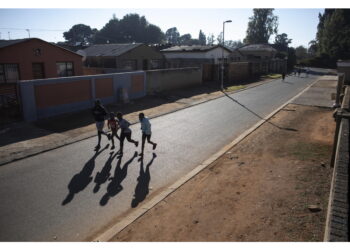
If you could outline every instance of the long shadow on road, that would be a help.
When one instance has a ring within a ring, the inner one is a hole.
[[[98,155],[99,155],[110,146],[109,145],[108,143],[102,150],[98,151],[96,151],[92,158],[88,160],[85,164],[83,168],[78,174],[74,175],[69,184],[68,185],[69,193],[62,203],[63,206],[72,201],[74,197],[74,195],[83,190],[87,187],[92,180],[94,178],[91,176],[95,166],[95,161]]]
[[[112,166],[113,159],[117,156],[117,154],[116,152],[113,156],[113,152],[111,152],[109,157],[101,171],[96,174],[94,181],[96,184],[93,190],[94,193],[97,193],[99,190],[101,185],[107,181],[111,174],[110,173]]]
[[[109,183],[107,187],[107,191],[104,195],[100,201],[100,206],[105,206],[108,202],[111,197],[113,197],[123,190],[123,188],[121,184],[124,179],[125,179],[127,175],[128,167],[137,156],[137,152],[135,152],[132,158],[124,164],[122,168],[121,167],[121,163],[122,157],[119,158],[116,167],[113,178],[110,178],[111,182]]]
[[[149,169],[157,155],[153,152],[153,156],[150,162],[146,165],[146,169],[144,171],[144,167],[143,158],[141,158],[140,167],[139,177],[137,179],[138,183],[135,189],[134,199],[132,200],[131,207],[136,208],[140,202],[141,202],[145,199],[149,192],[149,185],[151,178]]]

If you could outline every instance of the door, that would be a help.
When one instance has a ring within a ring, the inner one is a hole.
[[[143,61],[143,70],[148,70],[148,61],[149,60],[145,59]]]
[[[41,79],[45,78],[44,68],[44,64],[42,63],[33,63],[32,65],[33,79]]]

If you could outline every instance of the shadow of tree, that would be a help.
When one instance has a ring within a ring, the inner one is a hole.
[[[149,185],[151,178],[150,174],[149,169],[157,155],[153,152],[153,156],[150,162],[146,165],[146,169],[144,171],[143,164],[143,158],[141,158],[140,169],[139,176],[137,179],[138,183],[135,189],[134,199],[132,200],[131,207],[136,208],[140,202],[141,202],[145,199],[149,192]]]
[[[69,193],[62,203],[63,206],[72,201],[74,197],[74,195],[83,190],[87,187],[92,180],[94,178],[91,176],[95,166],[95,160],[97,157],[99,155],[110,146],[109,145],[108,143],[102,150],[98,151],[96,151],[92,158],[87,161],[84,166],[82,170],[77,174],[73,176],[73,177],[68,185]]]
[[[128,167],[131,163],[137,156],[137,152],[135,152],[132,158],[124,164],[122,168],[121,167],[121,163],[122,157],[119,157],[114,174],[114,177],[110,178],[111,182],[109,183],[107,187],[107,191],[102,198],[101,197],[100,204],[101,206],[105,206],[108,202],[111,197],[113,197],[119,193],[123,188],[121,184],[124,179],[125,179],[127,175]]]

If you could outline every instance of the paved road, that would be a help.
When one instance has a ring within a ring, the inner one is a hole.
[[[93,149],[96,143],[96,137],[9,164],[0,167],[0,241],[81,241],[87,239],[124,213],[140,205],[150,194],[169,185],[201,163],[261,119],[251,112],[252,111],[263,117],[297,94],[318,76],[309,76],[308,78],[288,77],[284,83],[278,80],[234,94],[230,97],[224,97],[166,115],[151,120],[154,133],[153,138],[159,145],[156,151],[157,156],[153,159],[151,150],[146,151],[143,163],[133,156],[136,149],[134,145],[126,143],[124,156],[121,160],[114,157],[107,148],[95,155]],[[139,123],[131,127],[134,132],[133,137],[140,138]]]

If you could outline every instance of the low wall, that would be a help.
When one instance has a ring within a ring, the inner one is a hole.
[[[247,62],[233,62],[235,63],[230,63],[228,69],[228,82],[230,83],[234,83],[234,82],[248,79],[250,77],[249,70],[249,63]]]
[[[186,87],[194,86],[202,84],[202,72],[201,68],[193,67],[195,68],[180,68],[174,69],[154,70],[146,71],[146,78],[147,94],[152,94],[152,93],[178,89]]]
[[[335,114],[336,122],[336,128],[334,146],[335,144],[334,161],[332,156],[332,163],[334,167],[331,186],[329,203],[328,207],[326,227],[324,241],[339,242],[348,242],[349,240],[349,197],[349,166],[350,162],[349,157],[350,142],[349,138],[350,134],[350,129],[349,122],[350,114],[348,111],[350,107],[350,90],[347,85],[341,107]]]
[[[122,88],[126,89],[128,94],[129,99],[134,99],[142,97],[146,95],[146,77],[145,72],[141,71],[136,72],[120,73],[86,76],[67,77],[61,78],[21,81],[17,84],[20,94],[24,120],[28,121],[32,121],[57,115],[90,108],[94,106],[94,100],[97,98],[101,99],[102,103],[107,104],[120,101]]]
[[[340,73],[344,73],[345,77],[345,83],[349,84],[350,82],[350,62],[338,62],[337,69],[338,72]]]

